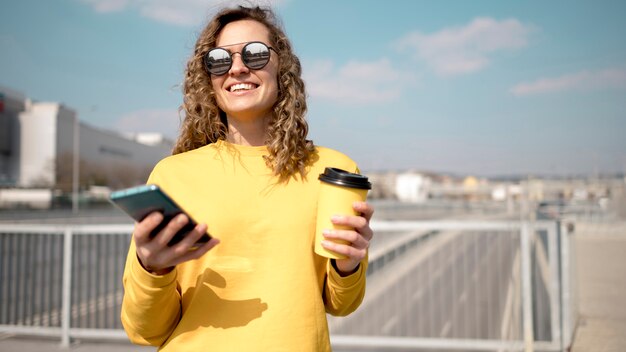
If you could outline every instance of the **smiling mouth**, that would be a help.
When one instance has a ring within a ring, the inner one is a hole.
[[[251,83],[236,83],[238,84],[234,84],[227,89],[231,92],[246,91],[255,89],[259,86]]]

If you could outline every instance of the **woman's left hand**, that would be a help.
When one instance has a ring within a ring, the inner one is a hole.
[[[373,232],[369,225],[370,220],[374,212],[373,207],[365,202],[354,202],[353,209],[361,215],[355,216],[339,215],[333,216],[331,220],[333,224],[347,226],[355,230],[342,230],[330,229],[324,230],[324,236],[327,240],[322,240],[322,246],[327,249],[336,253],[346,256],[346,259],[336,259],[336,268],[341,276],[346,276],[355,272],[358,268],[359,264],[367,255],[369,244],[373,236]],[[342,240],[347,242],[347,244],[342,244],[334,243],[333,240]]]

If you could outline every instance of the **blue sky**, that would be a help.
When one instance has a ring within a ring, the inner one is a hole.
[[[302,62],[309,99],[310,138],[318,144],[338,149],[353,157],[364,170],[407,169],[477,175],[530,174],[570,174],[626,171],[626,1],[319,1],[287,0],[272,2]],[[184,66],[207,16],[219,6],[219,2],[206,0],[106,0],[4,1],[0,15],[0,84],[38,101],[58,101],[76,110],[82,122],[114,130],[161,132],[175,139],[179,122],[177,109],[182,99],[180,87]]]

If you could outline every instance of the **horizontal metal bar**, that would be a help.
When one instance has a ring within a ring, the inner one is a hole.
[[[518,221],[492,221],[488,220],[480,221],[452,221],[448,220],[440,221],[380,221],[372,220],[370,224],[372,229],[380,231],[398,231],[421,230],[433,230],[437,229],[444,230],[491,230],[514,231],[520,231],[524,222]],[[550,221],[535,221],[532,226],[537,230],[549,230],[554,226],[554,222]]]
[[[407,221],[380,221],[372,220],[371,225],[372,229],[379,231],[399,231],[422,230],[487,230],[520,231],[523,222],[515,221]],[[46,225],[32,224],[8,224],[4,223],[0,225],[0,233],[30,233],[53,234],[63,234],[65,230],[69,228],[74,234],[86,235],[87,234],[111,234],[132,233],[135,225],[129,224],[65,225],[50,224]],[[547,221],[536,221],[533,225],[536,230],[548,230],[553,226],[553,222]]]
[[[550,352],[557,351],[559,352],[564,350],[559,346],[560,342],[558,341],[551,342],[545,341],[535,341],[533,345],[535,351]]]
[[[42,234],[61,235],[68,229],[74,234],[82,235],[101,234],[131,234],[134,228],[134,225],[126,224],[108,224],[86,225],[57,225],[51,224],[47,225],[29,224],[0,224],[0,234],[5,233],[33,233]]]
[[[331,335],[331,343],[334,348],[351,348],[379,350],[380,349],[424,349],[424,348],[468,351],[472,350],[477,351],[499,351],[504,350],[513,351],[517,350],[520,351],[524,349],[524,342],[520,340],[511,340],[513,341],[499,340],[469,339],[448,339],[426,338],[394,337],[382,337],[347,335]],[[534,342],[534,349],[537,351],[543,351],[547,352],[560,351],[558,344],[547,342]]]
[[[112,340],[129,341],[128,337],[125,331],[121,329],[98,329],[76,328],[70,328],[70,336],[73,338],[84,338],[101,339]]]
[[[72,226],[72,230],[75,235],[102,234],[131,234],[134,229],[134,225],[124,224],[113,224],[109,225],[86,225]]]
[[[435,349],[488,351],[509,350],[516,350],[520,351],[524,349],[524,342],[520,340],[518,341],[512,341],[461,339],[412,338],[408,337],[383,337],[361,336],[331,335],[331,343],[333,347],[352,348],[379,349],[383,348],[387,349],[428,348]]]
[[[20,335],[34,336],[57,337],[61,337],[62,332],[60,327],[40,327],[32,326],[10,325],[0,325],[0,332],[4,333]]]
[[[128,337],[124,330],[120,329],[98,329],[76,328],[69,329],[70,338],[85,338],[124,341],[128,341]],[[39,327],[29,326],[7,325],[0,325],[0,332],[3,333],[25,336],[59,337],[57,338],[62,338],[62,328],[56,327]]]
[[[68,225],[49,224],[45,225],[33,224],[8,224],[2,223],[0,226],[0,233],[33,233],[42,234],[59,235],[63,235]]]

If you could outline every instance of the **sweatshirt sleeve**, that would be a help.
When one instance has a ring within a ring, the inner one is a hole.
[[[135,344],[159,346],[165,342],[178,324],[181,313],[181,296],[176,283],[177,269],[165,275],[154,275],[146,271],[141,265],[137,257],[134,242],[130,246],[123,277],[124,294],[121,313],[121,321],[130,340]]]
[[[333,266],[330,259],[327,261],[326,270],[326,281],[324,287],[324,300],[326,312],[335,316],[345,316],[355,311],[359,306],[364,298],[366,285],[366,274],[368,263],[368,255],[361,262],[358,269],[355,273],[342,277]],[[360,170],[352,160],[348,159],[348,164],[345,169],[360,174]]]
[[[130,244],[123,276],[124,293],[121,312],[121,318],[122,324],[131,342],[137,344],[159,346],[163,344],[175,329],[181,317],[181,296],[177,281],[177,268],[164,275],[154,275],[145,270],[141,265],[137,256],[134,240]],[[159,164],[151,174],[147,183],[158,183],[159,179],[157,169]]]
[[[327,271],[326,281],[324,287],[324,300],[327,313],[337,316],[345,316],[356,310],[362,302],[365,293],[366,281],[366,274],[368,262],[367,256],[359,265],[358,270],[354,273],[344,277],[341,276],[332,265],[331,260],[328,260],[326,269]]]

